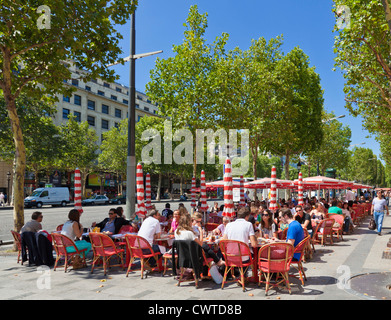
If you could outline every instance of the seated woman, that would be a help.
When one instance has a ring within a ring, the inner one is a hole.
[[[75,242],[76,247],[80,250],[87,249],[85,252],[85,257],[90,252],[91,248],[91,243],[85,240],[81,240],[82,236],[82,232],[83,228],[79,221],[80,219],[80,212],[76,209],[71,209],[68,215],[69,220],[64,223],[61,233],[69,238]],[[74,248],[67,248],[67,252],[71,253],[74,252]]]
[[[262,237],[272,239],[272,238],[277,239],[278,237],[278,228],[273,219],[273,217],[271,211],[267,209],[266,209],[261,212],[262,219],[260,223],[260,227],[261,235]]]
[[[319,202],[315,204],[315,208],[310,212],[311,218],[313,220],[319,221],[325,219],[325,213],[324,215],[323,205]]]
[[[185,214],[180,217],[178,226],[174,234],[176,240],[193,240],[201,246],[204,251],[207,258],[212,258],[215,264],[219,266],[223,264],[223,262],[206,243],[203,243],[198,237],[194,231],[192,224],[192,219],[190,215]],[[199,226],[199,232],[202,240],[202,230]]]

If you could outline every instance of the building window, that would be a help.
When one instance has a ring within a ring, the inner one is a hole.
[[[95,101],[89,100],[88,101],[88,109],[91,110],[95,110]]]
[[[137,122],[139,122],[141,120],[142,116],[138,116],[138,118]]]
[[[116,122],[114,123],[114,127],[118,129],[119,128],[119,124],[120,123]]]
[[[102,113],[107,114],[109,114],[109,106],[107,105],[102,104]]]
[[[72,79],[71,83],[73,84],[71,85],[78,86],[79,85],[79,81],[76,79]]]
[[[111,95],[111,99],[117,101],[117,96],[113,95]]]
[[[122,118],[122,111],[121,110],[116,108],[115,111],[115,117]]]
[[[144,110],[149,112],[150,111],[149,107],[144,107]]]
[[[103,84],[104,87],[110,88],[110,84],[105,82]]]
[[[63,96],[63,100],[64,102],[68,102],[69,104],[70,100],[70,97],[68,96]]]
[[[122,93],[122,89],[118,87],[116,87],[116,91]]]
[[[128,105],[129,101],[125,99],[123,99],[123,103],[127,105]]]
[[[86,91],[91,91],[91,87],[86,85],[85,88]]]
[[[95,126],[95,117],[91,116],[87,116],[87,121],[90,126]]]
[[[75,111],[73,113],[75,117],[75,119],[77,122],[81,122],[81,112]]]
[[[95,83],[96,84],[97,84],[97,80],[95,79],[91,79],[91,82]]]
[[[77,105],[81,106],[81,96],[77,95],[74,95],[74,104]]]
[[[138,108],[139,108],[139,104],[135,104],[135,107]]]
[[[98,90],[97,94],[98,92],[98,95],[105,96],[105,93],[102,91]]]
[[[70,110],[65,108],[63,108],[62,111],[62,118],[68,120],[68,115],[70,114]]]
[[[109,121],[107,120],[102,119],[102,124],[101,122],[102,129],[108,129],[109,127]]]

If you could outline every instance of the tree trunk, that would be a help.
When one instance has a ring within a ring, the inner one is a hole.
[[[25,194],[24,189],[24,179],[26,164],[26,152],[24,143],[22,130],[20,124],[19,118],[17,114],[16,103],[14,99],[10,98],[10,95],[5,95],[5,99],[12,130],[15,147],[15,162],[13,180],[13,199],[14,209],[13,213],[14,221],[14,230],[18,233],[24,224],[24,198]]]

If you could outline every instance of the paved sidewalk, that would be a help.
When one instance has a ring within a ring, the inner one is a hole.
[[[387,243],[391,236],[391,216],[386,216],[384,220],[383,236],[379,236],[373,231],[368,230],[368,217],[353,235],[344,235],[344,241],[335,241],[333,246],[325,246],[315,245],[316,251],[311,261],[304,264],[307,280],[303,287],[298,279],[292,278],[292,296],[287,291],[270,289],[269,296],[265,296],[264,285],[248,284],[246,292],[242,292],[241,288],[233,283],[227,285],[223,290],[214,281],[201,281],[197,290],[192,282],[187,282],[178,287],[171,273],[163,277],[157,273],[152,273],[141,281],[140,271],[136,271],[125,277],[125,271],[118,267],[114,267],[110,269],[107,276],[103,276],[103,270],[99,268],[91,275],[90,267],[78,270],[71,270],[65,273],[61,267],[55,271],[46,267],[30,267],[16,263],[16,253],[7,252],[11,247],[2,247],[0,253],[0,300],[119,300],[137,300],[154,305],[156,301],[168,300],[217,301],[223,302],[236,301],[275,300],[365,300],[369,299],[390,300],[391,294],[387,287],[391,283],[378,283],[376,288],[372,288],[365,276],[382,274],[384,279],[379,282],[387,282],[391,271],[391,260],[382,258],[384,252],[387,248]],[[363,288],[362,283],[367,283]]]

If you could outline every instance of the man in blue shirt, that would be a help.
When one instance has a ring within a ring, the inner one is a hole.
[[[300,223],[294,219],[292,213],[290,209],[283,209],[282,211],[281,222],[289,225],[288,228],[286,241],[290,243],[295,247],[304,239],[304,232],[302,227]],[[300,259],[300,253],[295,253],[293,257],[296,261]]]

